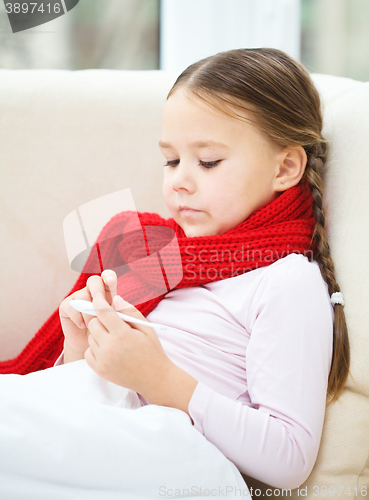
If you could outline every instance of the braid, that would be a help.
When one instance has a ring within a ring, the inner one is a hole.
[[[325,216],[322,201],[323,196],[322,181],[323,168],[326,160],[327,150],[327,143],[323,140],[307,150],[308,162],[305,170],[304,177],[308,180],[313,199],[313,211],[316,221],[312,239],[315,244],[314,257],[318,264],[322,275],[328,286],[329,296],[336,292],[340,292],[340,288],[336,280],[334,265],[330,252],[330,248],[325,229]],[[350,351],[347,326],[342,304],[334,304],[334,313],[333,348],[332,360],[328,383],[328,396],[333,395],[329,403],[331,403],[337,399],[343,388],[348,376],[350,363]]]

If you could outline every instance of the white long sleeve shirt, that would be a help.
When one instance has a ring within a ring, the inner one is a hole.
[[[332,360],[334,310],[331,304],[327,286],[322,277],[317,263],[300,254],[290,254],[267,267],[256,269],[242,275],[196,287],[175,290],[170,292],[146,318],[151,321],[168,325],[168,330],[156,329],[166,354],[176,364],[199,381],[190,401],[188,410],[196,428],[244,473],[270,485],[281,488],[295,488],[301,485],[310,474],[316,460],[321,437],[325,412],[328,377]]]
[[[167,325],[167,330],[155,329],[167,355],[173,362],[199,381],[191,398],[188,410],[196,428],[245,474],[274,487],[291,489],[299,487],[309,476],[316,460],[320,442],[325,412],[328,377],[332,360],[334,310],[331,304],[327,286],[322,277],[317,263],[300,254],[290,254],[267,267],[256,269],[242,275],[196,287],[178,289],[170,292],[146,318],[150,321]],[[143,405],[150,404],[140,396]]]

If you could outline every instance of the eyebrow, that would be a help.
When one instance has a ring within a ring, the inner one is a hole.
[[[195,147],[199,149],[201,149],[209,147],[221,147],[226,149],[230,148],[225,144],[216,141],[210,140],[208,141],[200,141],[194,142],[189,145],[191,147]],[[159,147],[164,148],[162,149],[167,149],[172,147],[170,144],[165,142],[159,141]]]

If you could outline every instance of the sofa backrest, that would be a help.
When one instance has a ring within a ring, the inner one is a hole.
[[[161,134],[162,112],[167,94],[177,75],[160,71],[89,70],[74,71],[60,70],[0,70],[0,226],[1,234],[0,257],[1,261],[0,278],[4,288],[5,301],[0,302],[0,360],[10,359],[19,353],[69,292],[79,275],[70,268],[64,241],[63,222],[68,214],[87,202],[120,190],[130,188],[137,210],[157,212],[164,217],[170,216],[161,193],[164,159],[158,146]]]

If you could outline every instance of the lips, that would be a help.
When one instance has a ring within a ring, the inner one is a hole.
[[[187,218],[187,217],[192,218],[190,217],[195,217],[199,214],[201,214],[201,211],[185,206],[180,206],[179,209],[181,216]]]
[[[188,210],[199,211],[195,209],[187,206],[179,206],[179,210],[181,211],[182,210]]]

